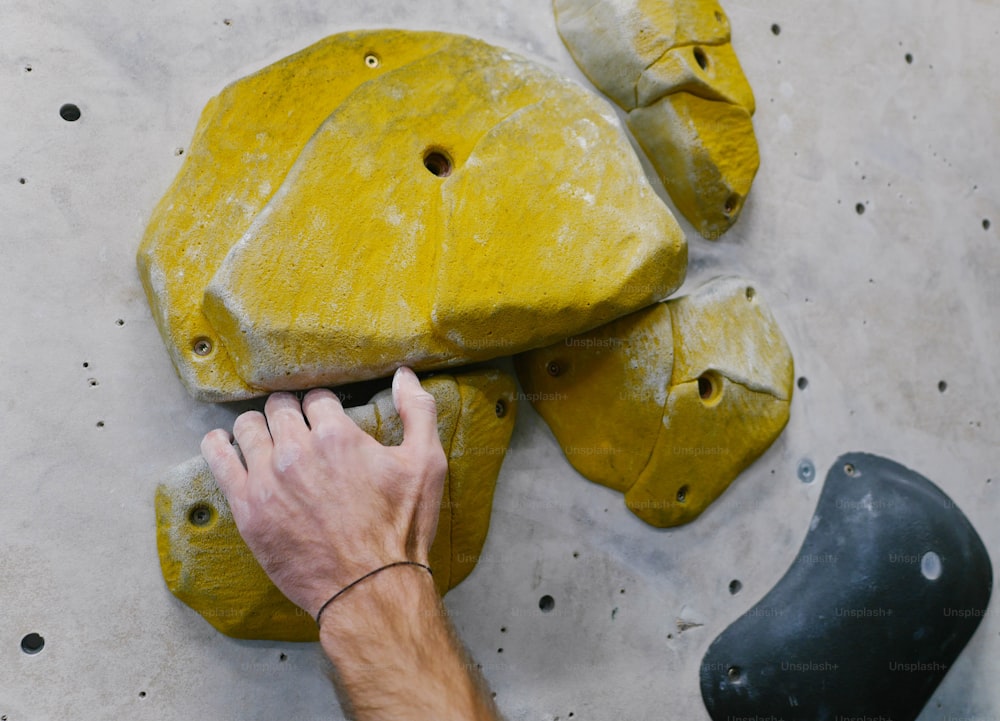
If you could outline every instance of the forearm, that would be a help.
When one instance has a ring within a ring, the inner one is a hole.
[[[500,717],[479,672],[469,658],[454,634],[429,574],[417,566],[402,566],[383,571],[351,589],[329,607],[322,616],[321,639],[323,649],[333,664],[339,698],[346,714],[357,721],[407,720],[450,721],[497,721]]]

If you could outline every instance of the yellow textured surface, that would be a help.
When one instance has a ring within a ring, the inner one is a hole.
[[[657,527],[677,526],[695,519],[751,463],[766,450],[787,424],[794,374],[792,356],[778,326],[752,285],[737,278],[715,280],[688,296],[656,305],[560,344],[522,354],[517,359],[518,376],[526,394],[549,425],[573,466],[587,478],[625,493],[625,504],[639,517]]]
[[[313,642],[318,637],[314,620],[281,595],[253,557],[239,534],[227,504],[204,460],[199,457],[174,468],[158,487],[156,496],[157,538],[161,567],[168,589],[222,633],[239,638]],[[493,369],[455,376],[441,375],[425,380],[422,385],[437,399],[439,416],[438,431],[449,459],[449,470],[443,496],[437,534],[431,547],[430,560],[438,590],[442,594],[462,581],[474,568],[487,535],[495,483],[512,432],[516,413],[515,384],[509,376]],[[368,405],[346,410],[360,427],[384,444],[393,445],[402,441],[402,425],[392,405],[390,390],[377,394]],[[201,524],[192,521],[202,512]]]
[[[679,210],[705,238],[716,239],[733,224],[741,211],[759,165],[759,152],[749,113],[740,106],[712,101],[687,93],[677,93],[666,96],[653,105],[633,110],[628,117],[629,125],[653,164]]]
[[[578,65],[598,87],[629,113],[629,126],[652,161],[663,184],[681,212],[706,238],[716,239],[736,221],[760,163],[751,118],[755,110],[754,96],[730,43],[730,25],[721,7],[713,0],[554,0],[557,28]]]
[[[595,95],[513,54],[461,35],[387,30],[336,35],[233,84],[207,105],[179,176],[154,213],[139,252],[139,267],[154,315],[182,379],[198,399],[231,401],[277,390],[336,384],[386,375],[402,362],[423,371],[482,360],[542,345],[604,323],[671,294],[683,279],[687,247],[675,220],[653,192],[611,108]]]
[[[630,488],[649,460],[663,413],[673,365],[673,344],[670,313],[662,302],[566,341],[520,355],[515,360],[517,373],[524,389],[561,443],[568,460],[581,474],[594,481],[623,492]],[[628,423],[606,422],[600,419],[628,419]]]

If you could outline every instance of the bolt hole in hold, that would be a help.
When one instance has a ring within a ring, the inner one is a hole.
[[[696,62],[703,71],[707,70],[709,62],[704,50],[700,47],[694,47],[693,54]]]
[[[425,153],[423,161],[425,168],[432,174],[438,177],[446,177],[450,175],[452,171],[452,162],[449,156],[440,149],[430,149]]]
[[[538,604],[541,611],[547,613],[553,610],[555,606],[554,598],[550,595],[545,594],[541,597]]]
[[[59,111],[61,118],[68,122],[74,122],[80,119],[81,115],[81,111],[77,105],[70,103],[62,105]]]
[[[686,502],[689,488],[686,484],[680,488],[677,492],[676,497],[677,502],[682,504]]]
[[[502,399],[497,399],[495,406],[495,411],[497,418],[502,418],[506,415],[507,409],[506,402]]]
[[[747,287],[745,292],[745,296],[747,300],[752,302],[756,296],[756,290],[752,287]]]
[[[733,579],[729,585],[729,591],[731,595],[735,595],[739,593],[742,589],[742,583],[737,579]]]
[[[732,666],[727,669],[727,674],[729,681],[733,683],[737,683],[741,681],[743,676],[742,669],[738,666]]]
[[[718,402],[722,394],[722,379],[716,373],[709,371],[701,375],[697,380],[699,396],[705,406],[713,406]]]
[[[192,525],[202,527],[208,525],[211,520],[213,515],[211,507],[206,504],[197,504],[190,509],[188,516],[189,520]]]
[[[851,464],[845,464],[844,468],[844,472],[847,476],[852,477],[857,476],[857,469]]]
[[[210,339],[204,337],[200,337],[195,340],[192,345],[193,352],[198,356],[205,357],[212,353],[213,345]]]
[[[809,460],[804,460],[799,463],[797,474],[800,480],[804,483],[811,483],[815,478],[815,468],[813,463]]]
[[[941,576],[942,570],[942,562],[940,557],[935,551],[929,551],[921,557],[921,573],[927,579],[932,581],[937,579]]]
[[[45,642],[44,638],[39,633],[30,633],[22,638],[20,646],[22,651],[27,654],[32,655],[39,653],[43,649]]]
[[[740,196],[734,193],[727,197],[724,206],[724,213],[726,217],[732,217],[738,209],[740,202]]]
[[[554,361],[550,361],[546,366],[546,370],[549,375],[553,377],[558,377],[561,373],[561,368],[558,362]]]
[[[364,59],[365,65],[369,68],[373,69],[378,68],[380,64],[380,60],[379,56],[374,53],[367,53]]]

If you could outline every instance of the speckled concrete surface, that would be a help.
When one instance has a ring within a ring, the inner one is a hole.
[[[995,560],[1000,557],[1000,415],[997,411],[1000,285],[1000,114],[999,6],[982,0],[795,3],[724,2],[733,24],[734,46],[757,96],[762,168],[738,225],[715,244],[692,233],[688,289],[719,273],[754,277],[789,339],[801,381],[786,434],[694,524],[666,531],[653,530],[627,512],[618,494],[577,477],[540,419],[525,403],[497,488],[492,529],[478,569],[447,598],[452,616],[511,719],[705,719],[697,670],[710,641],[768,591],[792,561],[805,534],[827,470],[837,456],[852,449],[887,455],[936,481],[971,518]],[[162,3],[6,0],[0,37],[0,295],[5,343],[0,362],[3,479],[0,526],[0,718],[26,719],[330,719],[336,702],[314,645],[232,641],[169,595],[160,576],[154,540],[153,491],[160,473],[194,454],[204,431],[230,422],[237,409],[200,404],[187,397],[168,360],[142,294],[133,258],[147,218],[176,173],[203,104],[227,83],[333,32],[387,26],[464,32],[508,47],[586,83],[558,39],[547,2],[263,2],[256,0]],[[1000,636],[995,600],[979,630],[921,716],[921,721],[1000,720],[1000,690],[995,683]],[[46,639],[41,653],[22,653],[21,638],[35,631]],[[806,457],[816,465],[818,480],[803,484],[795,470]],[[58,112],[66,102],[80,106],[81,119],[67,123]],[[555,604],[547,613],[538,608],[543,595]]]

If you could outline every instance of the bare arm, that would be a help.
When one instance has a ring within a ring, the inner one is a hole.
[[[403,424],[405,438],[399,447],[384,447],[358,428],[345,413],[336,395],[327,390],[311,390],[300,403],[292,393],[275,393],[267,400],[264,414],[250,411],[238,417],[233,430],[247,463],[245,468],[225,431],[216,430],[206,435],[201,449],[229,503],[243,539],[279,589],[314,618],[327,599],[372,570],[399,561],[426,563],[436,529],[447,462],[437,434],[435,402],[409,369],[402,368],[393,380],[393,398]],[[357,720],[412,719],[494,721],[500,718],[483,683],[450,626],[429,574],[418,566],[406,565],[385,569],[346,591],[322,613],[320,635],[323,649],[334,665],[338,694],[346,715]]]

